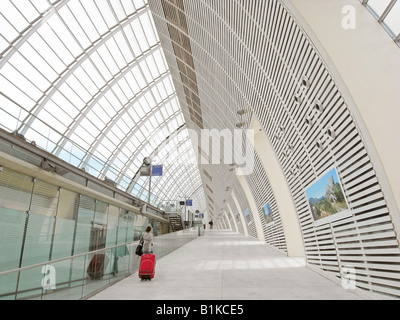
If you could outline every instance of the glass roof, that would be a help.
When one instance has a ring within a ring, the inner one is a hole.
[[[35,141],[36,145],[101,179],[107,178],[116,182],[118,187],[146,200],[148,195],[148,178],[135,179],[144,158],[153,155],[153,164],[164,164],[164,177],[153,178],[151,202],[156,205],[167,200],[179,200],[185,197],[193,197],[195,208],[203,212],[206,207],[199,170],[197,164],[190,164],[190,160],[195,158],[182,112],[147,2],[142,0],[57,0],[3,0],[0,9],[0,127],[8,131],[21,133],[28,141]]]
[[[365,7],[371,12],[388,32],[397,44],[400,45],[400,0],[360,0]]]

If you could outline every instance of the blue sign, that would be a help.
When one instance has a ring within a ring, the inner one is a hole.
[[[252,221],[252,219],[249,213],[249,209],[247,209],[244,214],[246,219],[249,225]]]
[[[152,176],[162,176],[163,174],[163,166],[161,165],[157,165],[159,166],[152,166]]]
[[[186,200],[186,206],[192,206],[192,201],[193,200],[190,199]]]

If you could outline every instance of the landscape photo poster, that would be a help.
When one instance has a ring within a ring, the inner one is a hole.
[[[315,182],[306,189],[307,199],[315,222],[335,215],[350,212],[343,190],[336,168],[332,168]]]
[[[248,224],[250,224],[252,221],[250,214],[249,209],[247,209],[244,214],[245,216],[245,218]]]
[[[272,214],[269,203],[266,203],[263,208],[263,212],[266,225],[267,224],[271,223],[273,220]]]

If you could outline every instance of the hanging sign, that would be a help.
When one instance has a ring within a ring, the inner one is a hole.
[[[152,166],[152,176],[162,176],[163,174],[163,165],[159,165],[155,166]]]

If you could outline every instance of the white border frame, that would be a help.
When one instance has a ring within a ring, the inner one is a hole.
[[[313,220],[314,226],[320,226],[329,223],[347,218],[352,216],[352,211],[348,202],[346,194],[342,184],[340,175],[338,173],[336,166],[332,166],[334,167],[331,167],[320,175],[318,176],[316,180],[315,180],[306,187],[304,188],[305,196],[306,194],[307,204],[308,208]],[[334,169],[336,174],[338,178],[338,182],[342,190],[345,201],[348,208],[347,210],[344,210],[338,213],[330,215],[330,216],[316,220],[314,218],[307,193],[307,190],[317,182],[329,172],[333,170]]]
[[[254,223],[254,218],[253,220],[250,214],[250,209],[246,209],[243,214],[244,214],[244,218],[247,223],[248,227],[249,226],[253,223]],[[250,221],[247,222],[247,216],[249,216]],[[246,215],[246,211],[248,211],[248,215]]]
[[[268,226],[274,223],[275,219],[274,218],[270,204],[270,202],[266,202],[262,208],[263,212],[265,211],[263,210],[266,205],[268,204],[270,210],[270,214],[269,214],[272,218],[272,222],[271,220],[268,224],[267,221],[265,219],[265,214],[263,214],[263,218],[266,226]]]
[[[400,210],[385,171],[384,167],[365,122],[349,90],[345,81],[333,62],[329,54],[313,30],[305,19],[300,13],[292,2],[292,0],[279,0],[281,3],[288,11],[310,43],[315,49],[319,57],[329,71],[343,98],[353,118],[369,156],[371,162],[376,172],[376,177],[378,178],[380,187],[385,196],[386,205],[389,210],[390,215],[395,227],[397,241],[400,241],[400,232],[397,231],[400,229]]]

